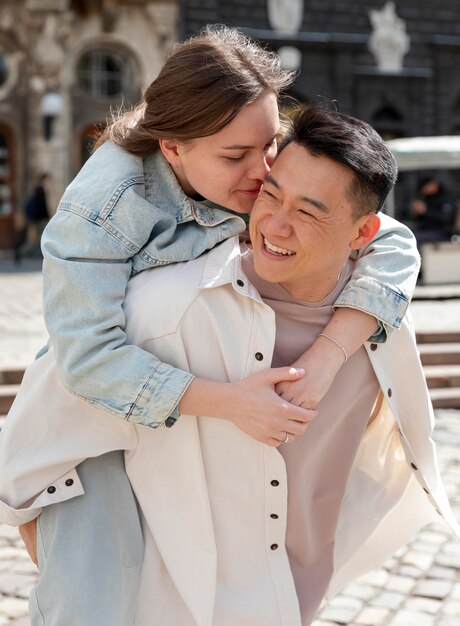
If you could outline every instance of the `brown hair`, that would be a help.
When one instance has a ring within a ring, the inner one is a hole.
[[[143,101],[131,111],[114,118],[111,124],[102,132],[95,145],[95,149],[107,140],[111,140],[132,154],[143,157],[154,152],[158,147],[158,140],[162,138],[186,141],[214,134],[230,123],[244,106],[256,100],[268,89],[277,95],[293,81],[295,74],[281,68],[278,55],[262,48],[256,43],[235,29],[225,27],[213,28],[207,26],[196,36],[175,45],[158,76],[146,90]]]

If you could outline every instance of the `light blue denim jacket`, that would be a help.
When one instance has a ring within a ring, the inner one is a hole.
[[[170,426],[178,415],[177,404],[192,379],[191,374],[160,362],[155,356],[125,342],[123,305],[128,279],[146,268],[193,259],[223,240],[246,229],[242,219],[214,205],[194,201],[184,194],[167,162],[159,151],[144,159],[133,156],[111,143],[106,143],[96,151],[64,193],[57,212],[46,228],[42,239],[45,319],[63,382],[72,392],[123,419],[154,427],[164,422]],[[414,238],[408,228],[383,215],[383,225],[374,241],[358,254],[359,259],[351,280],[335,304],[369,312],[380,321],[380,330],[372,340],[384,341],[390,328],[398,328],[414,289],[419,260]]]

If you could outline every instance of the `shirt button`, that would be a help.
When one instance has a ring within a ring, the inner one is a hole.
[[[277,480],[272,480],[271,483],[272,487],[273,485],[274,487],[279,486],[279,481]]]
[[[411,463],[411,467],[415,470],[416,470],[418,469],[416,465],[413,463]]]
[[[370,347],[371,351],[376,351],[378,346],[376,345],[378,344],[372,343],[371,342]]]
[[[425,487],[423,487],[424,492],[429,495],[429,490]]]
[[[275,543],[270,546],[271,550],[277,550],[278,548],[278,544]]]
[[[256,352],[255,355],[255,359],[259,361],[262,361],[264,357],[262,353],[258,352]]]
[[[47,492],[50,494],[52,494],[56,492],[56,488],[53,486],[51,486],[47,488]]]
[[[280,517],[276,514],[272,514],[269,516],[273,519],[277,519]]]
[[[244,285],[244,281],[243,281],[240,279],[239,279],[236,281],[238,286],[243,287]]]
[[[392,397],[392,390],[390,387],[388,390],[388,397]]]
[[[72,486],[74,484],[74,480],[72,479],[68,479],[65,481],[65,485],[68,486]]]

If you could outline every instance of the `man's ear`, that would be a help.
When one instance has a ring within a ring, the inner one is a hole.
[[[350,248],[354,250],[361,248],[369,243],[373,238],[379,229],[380,227],[380,217],[376,214],[372,213],[364,216],[358,219],[356,225],[356,235],[350,244]]]
[[[180,149],[179,142],[175,140],[171,139],[159,139],[159,146],[162,153],[165,158],[171,166],[178,166],[180,163]]]

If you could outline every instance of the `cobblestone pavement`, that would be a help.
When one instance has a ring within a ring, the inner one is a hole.
[[[410,543],[385,563],[381,569],[357,580],[326,606],[312,626],[460,626],[460,542],[456,542],[443,525],[431,525],[422,530]],[[26,366],[46,340],[46,332],[42,321],[41,280],[38,263],[25,261],[20,272],[4,260],[0,262],[0,368],[7,366]],[[30,626],[27,616],[27,597],[36,577],[36,568],[28,559],[16,529],[0,525],[0,626]],[[460,410],[437,410],[435,436],[438,446],[441,471],[456,515],[460,520]],[[428,303],[414,302],[413,309],[416,327],[425,330],[435,327],[459,329],[460,323],[460,301]]]

